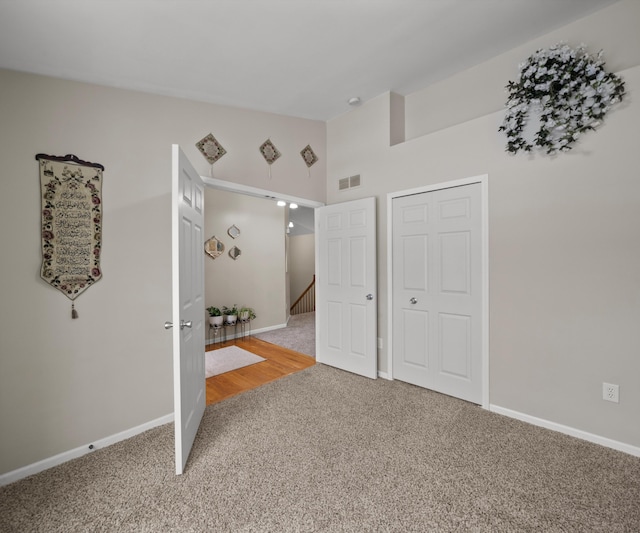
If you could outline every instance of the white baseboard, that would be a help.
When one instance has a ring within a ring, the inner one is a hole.
[[[489,408],[490,411],[541,427],[555,431],[610,448],[638,457],[640,457],[640,448],[632,445],[617,441],[581,430],[515,411],[491,404]]]
[[[387,372],[378,371],[377,375],[380,378],[388,380],[392,380]]]
[[[97,450],[127,439],[158,426],[173,422],[174,418],[173,412],[160,418],[148,422],[138,426],[104,438],[87,445],[70,450],[4,474],[0,475],[0,486],[6,485],[82,456]]]
[[[253,335],[270,331],[284,328],[288,325],[286,323],[262,328],[259,329],[251,330],[251,335]],[[226,340],[233,340],[237,338],[241,338],[242,336],[241,334],[237,334],[233,333],[235,334],[230,334],[226,336]],[[206,339],[206,345],[209,345],[219,341],[221,339],[217,338],[218,339]],[[246,332],[245,336],[249,336],[249,332]]]

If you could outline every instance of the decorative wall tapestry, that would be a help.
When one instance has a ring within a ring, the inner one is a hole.
[[[73,300],[102,278],[100,263],[102,240],[102,174],[104,167],[100,164],[83,161],[71,154],[61,157],[37,153],[36,158],[39,162],[42,206],[41,215],[42,260],[41,273],[42,279],[65,294],[72,302],[72,318],[78,318]]]
[[[196,143],[196,146],[208,162],[212,165],[228,152],[226,151],[211,133]]]
[[[267,139],[259,148],[260,152],[268,164],[269,166],[269,178],[271,178],[271,165],[282,155],[277,149],[270,139]]]
[[[597,127],[611,107],[622,99],[625,93],[624,83],[619,76],[606,72],[601,50],[595,58],[588,54],[583,45],[574,50],[566,44],[560,43],[548,49],[538,50],[520,66],[520,77],[516,82],[509,81],[507,88],[509,94],[505,118],[499,129],[507,135],[506,151],[514,154],[521,150],[529,152],[535,147],[545,150],[547,154],[554,154],[559,151],[565,152],[571,149],[573,143],[584,133]],[[539,126],[533,140],[527,140],[523,134],[527,123],[533,116],[538,118]]]
[[[309,145],[307,145],[300,153],[308,168],[308,174],[311,178],[310,170],[311,166],[317,162],[318,158]]]

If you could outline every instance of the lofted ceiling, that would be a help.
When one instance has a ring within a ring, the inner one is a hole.
[[[0,0],[0,67],[111,86],[325,121],[348,111],[347,99],[357,96],[364,101],[390,90],[406,95],[607,6],[617,0]]]
[[[293,236],[309,234],[315,233],[314,221],[315,219],[315,213],[314,208],[300,205],[297,209],[289,209],[289,221],[293,223],[293,227],[290,227],[288,233]]]

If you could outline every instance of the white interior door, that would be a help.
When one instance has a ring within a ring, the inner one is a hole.
[[[377,350],[376,346],[377,328],[376,267],[376,214],[375,197],[321,207],[315,209],[316,244],[316,358],[319,362],[371,378],[377,378]]]
[[[483,368],[483,316],[482,199],[480,182],[472,184],[393,198],[393,376],[398,379],[476,403],[482,404]]]
[[[204,411],[206,402],[204,354],[205,348],[204,311],[204,183],[177,144],[172,146],[172,295],[174,399],[176,473],[182,475]]]

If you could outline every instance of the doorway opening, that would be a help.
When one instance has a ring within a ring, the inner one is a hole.
[[[215,230],[225,243],[227,250],[234,245],[242,252],[234,261],[223,255],[214,261],[207,261],[205,278],[212,276],[222,276],[220,281],[206,282],[210,291],[206,305],[245,305],[254,307],[259,319],[247,329],[252,334],[242,339],[227,335],[227,343],[220,343],[224,338],[208,336],[207,351],[233,343],[268,360],[262,363],[207,379],[207,404],[265,383],[315,364],[315,343],[308,342],[309,330],[315,339],[315,314],[298,316],[290,318],[290,306],[314,277],[314,209],[323,203],[211,178],[203,177],[210,200],[217,191],[224,193],[217,198],[219,210],[227,209],[227,218],[218,219]],[[243,302],[234,300],[234,290],[228,289],[235,284]],[[224,231],[232,222],[235,226],[233,238]],[[301,321],[304,322],[296,335],[291,326]],[[284,210],[284,220],[274,226],[273,217],[282,219],[281,210]],[[278,307],[277,320],[268,306]],[[266,250],[261,242],[266,240],[272,243]],[[205,211],[205,220],[212,211],[208,207]],[[265,263],[269,263],[270,272],[264,272]],[[261,314],[267,322],[260,323]],[[233,212],[236,208],[246,213]],[[257,269],[257,275],[253,274],[251,269]],[[237,272],[244,273],[239,279]],[[255,280],[262,275],[262,281]]]

